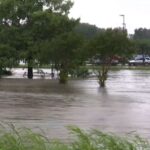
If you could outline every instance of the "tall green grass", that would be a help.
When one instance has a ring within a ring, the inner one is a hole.
[[[66,143],[67,142],[62,142],[59,140],[50,140],[44,136],[40,134],[34,132],[29,129],[21,128],[23,129],[17,129],[17,131],[13,125],[9,131],[6,127],[1,127],[0,132],[0,150],[150,150],[150,144],[148,141],[141,138],[137,136],[120,137],[112,134],[107,134],[97,130],[91,130],[87,132],[76,127],[69,127],[70,132],[72,136],[71,140],[70,140]]]

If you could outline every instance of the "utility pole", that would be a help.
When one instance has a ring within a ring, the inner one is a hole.
[[[123,24],[122,22],[123,27],[123,31],[125,31],[126,27],[125,19],[125,15],[123,14],[119,15],[123,18]]]

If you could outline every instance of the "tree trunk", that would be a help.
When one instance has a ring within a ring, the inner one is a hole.
[[[52,62],[51,71],[51,78],[53,79],[55,75],[54,72],[54,66]]]
[[[100,75],[99,80],[100,87],[105,87],[105,83],[106,79],[105,76],[101,76]]]
[[[68,74],[66,70],[62,69],[60,71],[59,77],[60,75],[59,83],[62,84],[66,84],[68,80]]]
[[[28,65],[28,79],[33,79],[33,67],[29,67]]]
[[[27,75],[28,79],[33,79],[33,60],[31,56],[28,58],[28,70]]]
[[[98,76],[100,87],[105,87],[105,83],[107,79],[107,75],[108,71],[107,67],[103,66],[101,71],[99,71],[99,76]]]
[[[100,83],[100,87],[105,87],[105,80],[101,80]]]

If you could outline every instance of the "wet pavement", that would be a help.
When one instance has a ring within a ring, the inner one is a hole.
[[[98,82],[96,78],[92,78],[81,80],[70,80],[67,85],[59,85],[57,79],[52,80],[44,79],[29,80],[25,78],[17,77],[9,78],[1,79],[0,84],[0,120],[8,123],[12,123],[19,127],[22,126],[31,128],[37,130],[35,129],[39,128],[43,130],[50,136],[58,138],[65,138],[67,135],[67,131],[65,127],[69,125],[76,125],[84,129],[95,128],[99,129],[103,131],[112,132],[119,134],[125,133],[134,132],[146,137],[150,137],[150,71],[132,70],[123,70],[119,71],[110,71],[108,79],[106,89],[99,88]],[[22,72],[19,74],[22,75]]]

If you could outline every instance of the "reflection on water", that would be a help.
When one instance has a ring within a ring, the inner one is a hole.
[[[42,129],[54,137],[63,138],[66,136],[66,131],[65,126],[70,125],[77,125],[82,128],[95,128],[111,132],[119,133],[124,133],[128,132],[135,131],[143,136],[150,137],[150,102],[149,98],[150,88],[150,71],[124,70],[120,71],[109,72],[109,78],[107,82],[107,86],[105,89],[99,88],[98,81],[94,78],[83,80],[72,80],[66,85],[59,85],[57,80],[48,80],[40,79],[36,80],[20,79],[2,79],[0,82],[0,120],[13,123],[18,126],[23,126],[33,128],[38,127]]]

